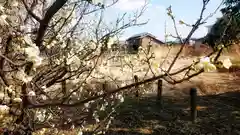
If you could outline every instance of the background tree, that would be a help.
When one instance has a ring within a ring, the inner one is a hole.
[[[230,43],[229,42],[235,41],[239,39],[240,29],[240,25],[239,27],[240,21],[240,1],[238,0],[227,0],[223,3],[225,7],[221,9],[222,15],[223,15],[221,18],[217,19],[216,23],[213,25],[206,37],[206,42],[215,49],[219,48],[218,47],[217,45],[222,44],[226,45]],[[225,30],[227,34],[223,35],[223,34]]]

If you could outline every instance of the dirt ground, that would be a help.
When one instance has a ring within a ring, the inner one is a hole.
[[[210,73],[204,73],[180,84],[175,85],[171,85],[163,81],[163,91],[162,102],[156,100],[156,82],[144,86],[141,88],[147,89],[148,93],[140,96],[139,101],[133,96],[128,96],[122,104],[117,108],[114,120],[110,127],[106,132],[107,135],[240,135],[240,82],[240,72],[226,73],[228,72],[222,73],[212,72]],[[197,116],[196,123],[192,123],[190,119],[190,102],[189,91],[191,87],[197,88],[198,97],[197,102]],[[173,70],[175,70],[188,65],[192,62],[189,58],[181,58],[176,64]],[[128,74],[127,74],[123,77],[128,78]]]
[[[118,113],[113,125],[111,127],[107,134],[112,135],[112,134],[121,135],[145,135],[149,134],[156,135],[196,135],[240,135],[240,91],[239,86],[240,82],[239,73],[235,73],[231,74],[227,73],[205,73],[187,82],[174,86],[169,86],[165,85],[163,89],[163,95],[162,108],[160,102],[156,100],[156,93],[152,93],[147,96],[142,96],[138,102],[135,98],[128,98],[118,109]],[[190,119],[190,106],[189,89],[192,87],[197,87],[198,91],[197,109],[198,111],[196,123],[194,125]]]
[[[106,135],[240,135],[240,91],[239,87],[240,81],[240,73],[204,73],[199,76],[194,78],[189,81],[173,86],[167,84],[163,81],[163,90],[162,103],[156,97],[156,89],[153,88],[153,91],[147,94],[140,96],[139,100],[133,96],[126,97],[124,102],[116,109],[116,114],[114,114],[114,119],[108,130],[106,130]],[[197,106],[197,118],[195,123],[191,123],[189,89],[192,87],[196,87],[198,91]],[[89,135],[92,133],[86,132],[82,135]],[[75,135],[76,133],[68,133],[70,135]],[[153,86],[149,86],[151,90]]]
[[[125,101],[118,109],[118,113],[114,122],[114,123],[107,132],[108,135],[146,135],[150,134],[155,135],[217,135],[240,135],[240,72],[224,73],[213,72],[209,73],[204,73],[185,82],[175,85],[171,85],[166,82],[163,82],[163,96],[162,107],[159,101],[156,101],[156,83],[152,84],[150,92],[146,95],[142,95],[139,101],[135,97],[127,98]],[[190,119],[190,102],[189,91],[191,87],[197,88],[198,97],[197,102],[197,118],[196,123],[192,123]],[[192,61],[187,58],[181,58],[176,64],[173,71],[190,64]]]
[[[189,98],[175,98],[164,96],[163,99],[163,105],[161,109],[159,102],[158,103],[154,97],[148,97],[142,98],[139,102],[133,99],[129,99],[119,108],[119,112],[113,124],[107,133],[109,134],[126,135],[145,135],[149,134],[160,135],[170,135],[174,134],[179,135],[188,135],[192,134],[203,135],[207,134],[218,135],[223,135],[227,134],[232,135],[240,135],[240,121],[239,114],[240,108],[239,104],[239,99],[232,99],[240,96],[239,92],[234,92],[232,93],[228,93],[217,95],[201,96],[198,100],[198,114],[197,119],[195,124],[191,123],[190,119]]]

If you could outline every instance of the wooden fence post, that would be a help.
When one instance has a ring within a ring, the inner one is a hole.
[[[108,92],[106,90],[107,84],[106,80],[102,85],[102,89],[104,93]]]
[[[137,86],[135,86],[136,91],[135,96],[135,97],[139,98],[139,87]],[[139,82],[138,81],[138,77],[139,76],[135,75],[134,76],[135,83]]]
[[[162,79],[158,80],[157,87],[157,98],[158,104],[159,102],[162,107],[162,80],[160,80]]]
[[[191,88],[190,91],[190,96],[191,100],[190,98],[191,102],[190,100],[191,112],[191,120],[194,124],[196,122],[197,112],[197,107],[196,109],[197,105],[197,100],[196,102],[197,98],[197,89],[195,88]]]

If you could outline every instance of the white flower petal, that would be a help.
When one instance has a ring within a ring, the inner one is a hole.
[[[14,2],[13,0],[12,6],[14,7],[18,7],[18,2],[15,0]]]
[[[27,44],[32,45],[33,45],[32,38],[31,40],[30,36],[26,35],[24,36],[24,40]]]
[[[12,100],[16,103],[21,103],[22,101],[22,99],[20,98],[15,98]]]
[[[228,69],[232,66],[232,64],[230,60],[231,59],[224,59],[223,62],[223,66]]]
[[[209,57],[205,57],[200,59],[200,63],[209,63],[210,62],[210,58]]]
[[[0,92],[0,100],[3,100],[5,95],[3,92]]]
[[[28,94],[28,96],[36,96],[35,92],[34,91],[30,91]]]
[[[4,14],[0,16],[0,24],[3,25],[9,25],[7,21],[6,22],[7,15],[4,15]]]
[[[204,66],[204,71],[208,72],[213,71],[217,70],[216,69],[216,66],[213,64],[209,64],[211,63],[207,64]]]
[[[8,114],[10,109],[7,105],[0,105],[0,114]]]
[[[41,97],[44,101],[45,100],[47,99],[46,95],[43,95],[42,93]]]

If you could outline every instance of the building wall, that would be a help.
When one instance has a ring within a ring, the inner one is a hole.
[[[160,44],[161,46],[161,44],[152,38],[147,36],[147,37],[142,38],[141,42],[141,46],[145,48],[150,45],[154,48],[154,47],[158,47]]]
[[[151,46],[151,51],[156,51],[156,53],[163,55],[165,55],[165,53],[169,52],[170,47],[171,49],[171,54],[175,55],[179,50],[181,47],[180,43],[172,46],[171,47],[165,44],[160,43],[153,38],[147,36],[145,37],[144,37],[139,40],[138,40],[139,38],[131,40],[129,43],[131,43],[127,46],[129,47],[128,50],[132,50],[132,46],[133,44],[137,44],[142,47],[148,49],[149,46]],[[199,56],[208,54],[213,50],[208,46],[201,43],[203,42],[199,41],[195,41],[194,44],[187,44],[184,48],[182,54],[184,56],[190,55],[191,56]]]
[[[153,48],[157,47],[161,45],[161,43],[159,43],[156,39],[149,36],[144,36],[146,37],[133,38],[129,40],[128,41],[128,51],[131,53],[137,53],[138,51],[139,46],[143,47],[144,48],[148,48],[150,45],[152,49]]]
[[[141,44],[141,39],[139,38],[134,38],[132,39],[131,39],[127,41],[128,43],[127,48],[130,53],[137,53],[138,49]]]
[[[208,54],[212,52],[213,51],[212,48],[206,45],[202,44],[198,43],[200,44],[190,45],[186,45],[186,47],[184,49],[184,53],[187,57],[187,55],[198,56],[203,56]]]

